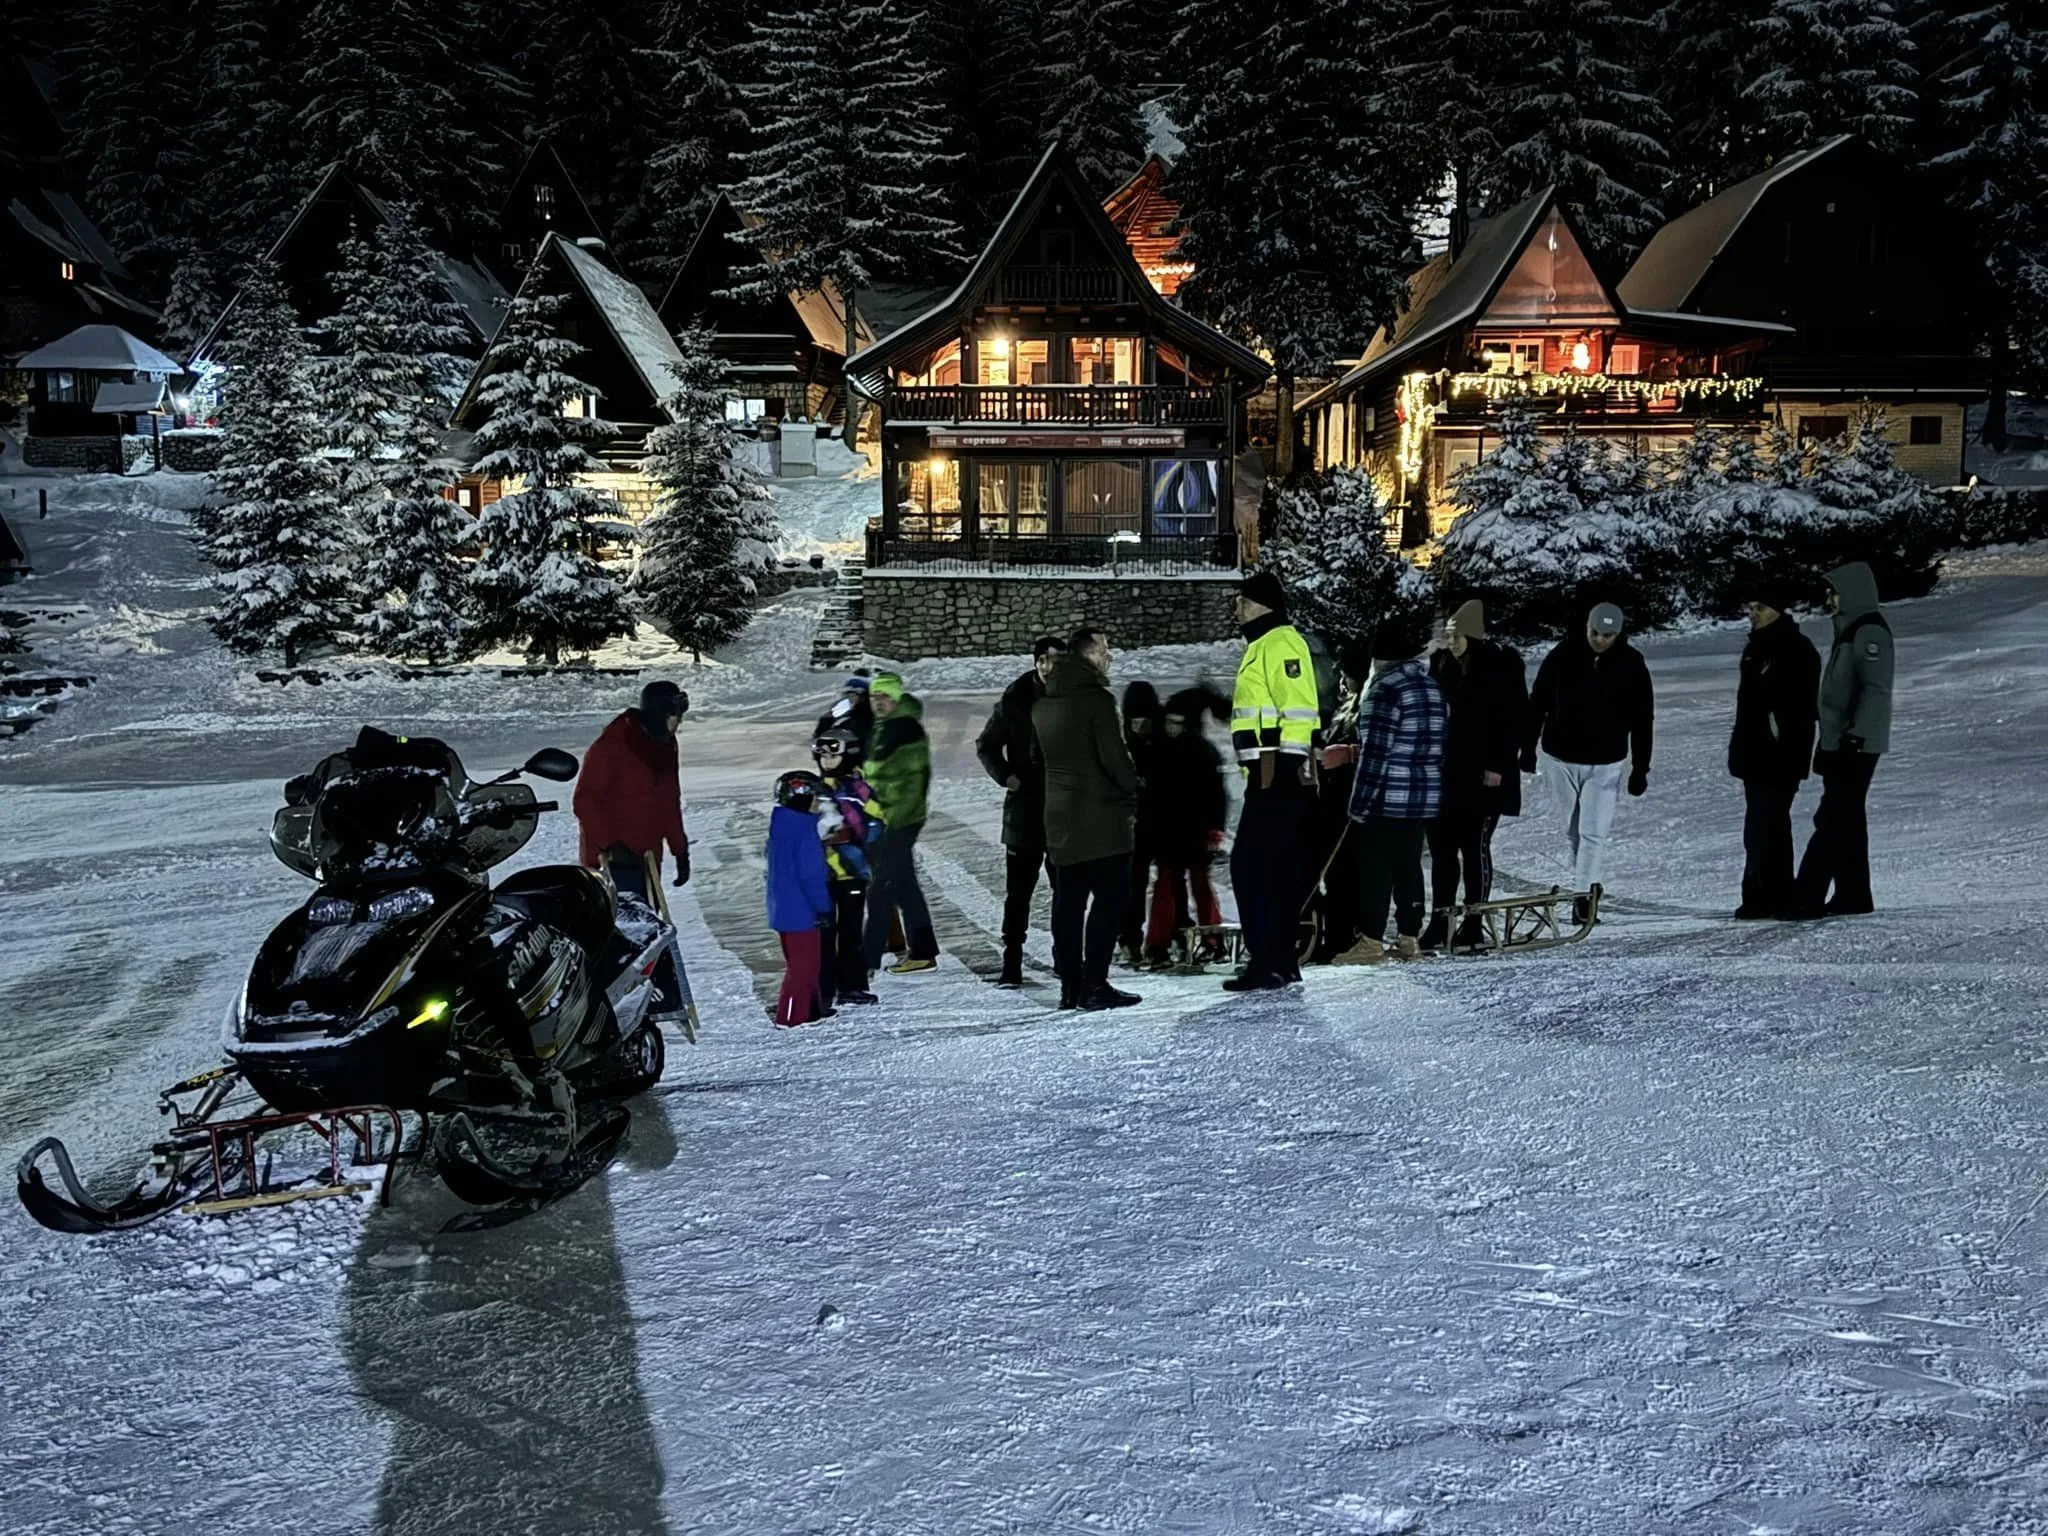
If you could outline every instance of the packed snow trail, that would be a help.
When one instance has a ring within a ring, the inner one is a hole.
[[[1615,835],[1612,916],[1585,946],[1551,955],[1312,975],[1300,996],[1229,999],[1212,978],[1135,977],[1144,1004],[1113,1016],[1056,1014],[1043,970],[1021,994],[988,987],[1000,897],[999,803],[970,755],[987,692],[929,698],[938,769],[928,868],[948,957],[933,976],[882,979],[883,1005],[789,1034],[766,1024],[779,961],[760,914],[759,857],[774,774],[800,764],[830,681],[794,672],[714,700],[683,727],[697,876],[676,903],[707,1035],[637,1109],[632,1147],[603,1179],[519,1225],[444,1238],[447,1197],[415,1181],[388,1212],[337,1202],[79,1241],[0,1211],[4,1523],[10,1532],[423,1532],[1533,1531],[2010,1532],[2041,1528],[2048,1228],[2036,1001],[2048,977],[2037,723],[2048,703],[2048,561],[1978,556],[1932,599],[1900,608],[1900,735],[1871,796],[1880,914],[1806,927],[1729,924],[1740,867],[1740,794],[1721,764],[1741,634],[1723,628],[1646,642],[1660,696],[1650,796],[1624,805]],[[586,703],[491,682],[369,685],[308,715],[240,707],[232,669],[200,648],[152,673],[143,657],[0,757],[0,990],[12,1052],[0,1080],[0,1147],[64,1134],[90,1169],[130,1168],[155,1129],[154,1090],[218,1056],[218,1018],[260,936],[305,890],[263,846],[279,779],[335,744],[348,709],[393,723],[430,712],[480,771],[593,736],[626,683],[592,679]],[[1539,782],[1499,850],[1518,883],[1558,879],[1562,840]],[[565,857],[572,827],[552,817],[522,863]]]

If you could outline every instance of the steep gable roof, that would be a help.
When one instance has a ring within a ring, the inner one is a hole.
[[[556,234],[547,235],[517,294],[522,297],[536,288],[550,269],[559,272],[599,316],[611,341],[655,406],[666,414],[666,402],[676,386],[669,366],[682,360],[680,349],[650,302],[637,286],[608,267],[591,252]],[[488,351],[473,372],[450,418],[457,427],[469,424],[469,415],[489,361]]]
[[[544,136],[533,144],[496,212],[495,224],[502,229],[509,223],[524,222],[534,217],[532,200],[534,186],[544,184],[553,190],[555,210],[545,221],[552,230],[573,239],[588,236],[609,241],[609,233],[590,208],[550,139]]]
[[[1852,141],[1851,135],[1840,135],[1814,147],[1783,158],[1767,170],[1732,187],[1660,227],[1616,287],[1619,295],[1633,309],[1669,312],[1683,311],[1714,263],[1764,197],[1776,185]]]
[[[510,299],[501,284],[483,268],[429,247],[429,253],[446,290],[479,344],[487,344],[501,322]],[[281,263],[288,248],[300,237],[317,206],[332,195],[348,198],[380,224],[390,224],[396,218],[392,206],[337,161],[328,166],[266,254],[271,263]],[[241,295],[238,289],[200,337],[190,353],[192,362],[204,358],[216,343]],[[321,317],[300,317],[309,321]]]
[[[674,332],[689,324],[696,314],[685,307],[701,299],[716,308],[743,314],[750,309],[765,311],[779,306],[772,300],[759,304],[719,299],[715,296],[732,282],[734,258],[739,254],[745,233],[759,226],[760,219],[740,208],[721,190],[707,210],[682,264],[671,280],[658,308],[662,320]],[[838,355],[845,352],[845,305],[837,286],[828,282],[816,292],[791,292],[784,296],[791,320],[799,328],[790,339],[808,341],[822,351]],[[864,315],[856,313],[856,340],[865,346],[876,338]]]
[[[988,243],[953,291],[932,308],[848,359],[847,370],[856,390],[871,399],[879,397],[884,375],[893,358],[930,346],[966,319],[1022,240],[1034,218],[1056,188],[1065,188],[1083,225],[1094,235],[1105,256],[1123,277],[1134,304],[1144,309],[1161,331],[1203,356],[1219,361],[1251,381],[1262,381],[1272,370],[1256,353],[1199,321],[1160,295],[1143,273],[1124,238],[1113,227],[1064,146],[1056,140],[1049,145]]]

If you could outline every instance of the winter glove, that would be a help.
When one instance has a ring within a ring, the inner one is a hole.
[[[691,864],[688,844],[686,843],[676,853],[676,870],[672,884],[678,888],[685,886],[691,877]]]
[[[1636,768],[1632,772],[1627,785],[1627,791],[1631,797],[1641,797],[1646,793],[1647,785],[1647,770],[1640,768]]]
[[[1531,748],[1523,752],[1520,759],[1520,768],[1522,772],[1532,774],[1537,771],[1537,758],[1535,750]]]

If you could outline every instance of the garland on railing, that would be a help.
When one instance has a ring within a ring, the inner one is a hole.
[[[1490,404],[1517,397],[1568,396],[1597,393],[1635,400],[1707,399],[1737,402],[1759,395],[1763,381],[1754,377],[1709,376],[1668,380],[1610,376],[1598,373],[1506,375],[1483,373],[1461,373],[1447,377],[1450,395],[1482,393]]]
[[[1425,447],[1438,407],[1431,399],[1432,375],[1418,372],[1404,376],[1397,389],[1395,408],[1399,428],[1398,459],[1404,478],[1411,482],[1421,477]]]

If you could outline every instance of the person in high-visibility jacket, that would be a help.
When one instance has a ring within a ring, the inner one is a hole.
[[[1296,942],[1302,895],[1301,843],[1304,820],[1315,802],[1311,752],[1320,717],[1314,666],[1305,637],[1287,621],[1285,593],[1273,572],[1260,570],[1242,581],[1236,613],[1248,645],[1235,681],[1231,730],[1237,759],[1246,776],[1244,801],[1231,857],[1231,874],[1248,960],[1244,973],[1223,983],[1228,991],[1253,991],[1280,988],[1300,979]]]

